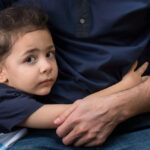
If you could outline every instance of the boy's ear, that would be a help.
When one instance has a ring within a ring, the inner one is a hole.
[[[0,65],[0,83],[6,83],[8,81],[6,73],[3,67]]]

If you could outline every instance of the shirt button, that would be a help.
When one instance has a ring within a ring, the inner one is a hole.
[[[83,18],[81,18],[80,21],[81,24],[84,24],[85,23],[85,19]]]

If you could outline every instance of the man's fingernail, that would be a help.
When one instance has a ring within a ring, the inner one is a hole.
[[[54,122],[55,124],[59,124],[61,120],[59,119],[61,118],[57,118]]]

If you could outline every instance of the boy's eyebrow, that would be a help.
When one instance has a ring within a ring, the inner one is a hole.
[[[47,49],[53,49],[54,47],[54,45],[51,45],[46,48]],[[55,50],[55,49],[54,48],[54,50]]]
[[[36,51],[41,51],[37,48],[32,48],[34,49],[30,49],[26,51],[23,55],[26,55],[32,53]],[[49,45],[46,49],[46,50],[50,49],[50,50],[54,48],[54,45]]]

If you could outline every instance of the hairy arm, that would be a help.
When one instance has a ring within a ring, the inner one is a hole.
[[[31,115],[23,122],[19,125],[21,126],[33,128],[56,128],[57,126],[58,125],[54,124],[54,120],[66,110],[69,108],[70,108],[71,104],[55,104],[57,105],[50,104],[46,104],[40,108]],[[148,64],[146,63],[140,67],[137,71],[134,71],[137,66],[137,63],[135,63],[121,81],[114,85],[110,87],[95,93],[88,96],[86,97],[88,98],[101,97],[115,93],[121,91],[125,90],[134,86],[140,83],[142,79],[141,76],[145,71],[147,67]],[[73,108],[72,106],[69,112],[70,113],[74,110],[75,106]]]

